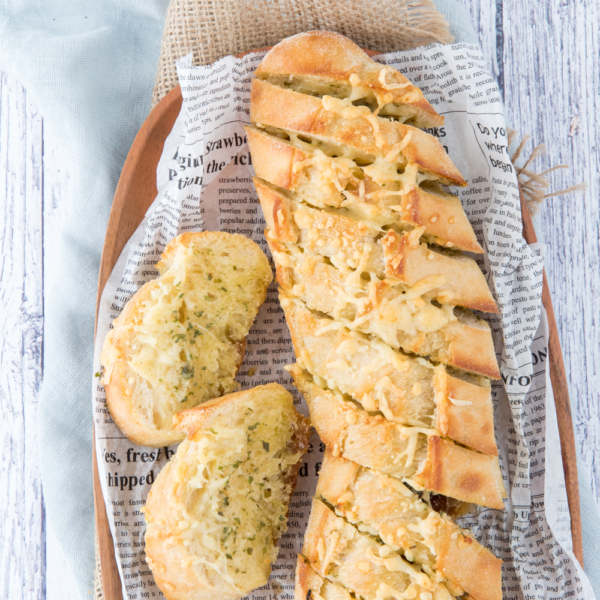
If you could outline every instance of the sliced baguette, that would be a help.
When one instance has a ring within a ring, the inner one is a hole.
[[[432,491],[464,502],[500,509],[504,508],[503,499],[505,490],[497,457],[473,451],[441,438],[432,431],[424,428],[403,426],[386,420],[383,416],[370,414],[342,396],[316,384],[308,372],[295,364],[288,368],[298,389],[302,392],[308,404],[312,423],[324,443],[331,448],[334,456],[342,456],[361,465],[406,481],[416,489]]]
[[[172,417],[179,412],[236,389],[235,375],[244,357],[246,336],[265,297],[272,273],[268,260],[258,245],[244,236],[219,232],[184,233],[169,243],[156,267],[161,277],[145,284],[130,300],[106,337],[100,363],[105,367],[103,381],[109,410],[116,424],[133,443],[146,446],[161,446],[180,441],[185,437],[184,433],[172,429]]]
[[[380,412],[387,420],[400,424],[434,429],[443,437],[447,437],[471,448],[494,456],[498,455],[494,434],[493,408],[489,383],[482,378],[474,378],[470,381],[451,376],[441,365],[436,367],[424,360],[407,356],[393,350],[383,342],[349,330],[340,323],[327,318],[320,318],[306,308],[300,300],[281,294],[281,305],[284,310],[298,362],[312,375],[326,381],[329,389],[347,394],[360,403],[368,412]]]
[[[378,600],[384,598],[419,598],[423,594],[430,594],[425,598],[432,598],[436,600],[450,600],[453,596],[445,583],[438,582],[423,571],[419,565],[410,563],[388,546],[377,541],[369,535],[361,532],[355,527],[339,516],[318,499],[314,499],[304,541],[302,555],[318,575],[340,585],[364,600]]]
[[[426,277],[439,276],[443,281],[436,290],[435,299],[442,304],[450,304],[483,311],[497,313],[498,309],[483,274],[474,260],[462,255],[428,247],[420,242],[422,228],[400,234],[391,229],[386,232],[360,220],[333,210],[319,210],[297,201],[287,193],[255,178],[255,184],[268,228],[267,240],[298,244],[303,250],[312,251],[330,259],[335,266],[341,269],[350,269],[373,275],[379,279],[389,278],[413,287]]]
[[[295,137],[293,141],[286,141],[254,127],[246,126],[248,140],[257,177],[296,194],[297,198],[319,207],[349,208],[368,220],[409,230],[416,227],[425,227],[425,236],[430,242],[478,253],[483,253],[458,197],[431,188],[427,191],[417,186],[408,172],[396,181],[378,184],[350,158],[328,156],[323,151]]]
[[[236,600],[266,583],[278,551],[275,542],[287,528],[288,503],[294,487],[300,460],[308,445],[309,422],[294,409],[292,396],[278,384],[270,384],[212,400],[196,408],[175,415],[176,430],[188,436],[153,484],[145,507],[147,559],[157,584],[168,600]]]
[[[474,539],[472,535],[462,529],[446,516],[436,512],[414,492],[399,480],[360,466],[356,463],[334,456],[330,450],[326,450],[315,495],[335,510],[337,515],[345,518],[361,530],[379,538],[410,561],[422,565],[423,570],[449,580],[457,589],[462,589],[476,600],[502,600],[501,585],[501,561]]]
[[[411,121],[418,127],[434,127],[442,125],[444,120],[425,99],[420,89],[412,85],[409,80],[396,70],[377,63],[367,56],[364,51],[346,37],[336,33],[324,31],[310,31],[286,38],[267,53],[255,73],[256,77],[286,88],[294,89],[312,95],[329,95],[343,98],[348,97],[354,101],[361,100],[373,106],[380,114],[392,116],[402,122]]]

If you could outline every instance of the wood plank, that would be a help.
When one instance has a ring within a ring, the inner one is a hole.
[[[49,135],[42,120],[43,152],[42,157],[43,231],[43,276],[44,298],[48,292],[56,276],[55,271],[58,263],[58,252],[62,237],[62,227],[68,215],[68,199],[70,175],[67,169],[61,146]],[[46,531],[46,563],[45,567],[46,579],[46,593],[45,600],[63,600],[67,598],[79,598],[79,588],[66,555],[50,524]]]
[[[42,369],[43,291],[42,276],[42,201],[41,178],[42,137],[41,118],[20,85],[3,73],[0,78],[0,202],[0,333],[0,411],[3,417],[0,423],[0,435],[3,451],[3,459],[0,465],[0,526],[3,542],[0,548],[0,588],[6,598],[45,598],[45,521],[38,461],[36,412]]]
[[[519,131],[532,134],[535,144],[545,142],[550,155],[538,163],[543,168],[563,163],[571,165],[571,169],[558,171],[549,176],[554,191],[585,180],[589,185],[587,193],[548,199],[541,211],[542,235],[548,246],[545,260],[549,294],[553,299],[558,331],[564,354],[567,379],[574,402],[576,442],[596,499],[600,498],[600,470],[596,467],[600,452],[600,396],[598,392],[600,385],[600,304],[596,301],[600,294],[600,206],[597,195],[600,188],[600,172],[598,168],[598,150],[600,146],[600,117],[597,112],[600,93],[600,74],[598,70],[600,37],[597,25],[600,21],[600,4],[595,0],[552,0],[530,3],[513,0],[504,0],[504,73],[508,122]]]

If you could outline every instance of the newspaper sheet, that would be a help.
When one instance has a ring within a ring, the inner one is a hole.
[[[393,66],[421,88],[435,109],[446,118],[444,126],[427,131],[437,137],[469,184],[465,188],[449,190],[461,200],[486,255],[474,256],[485,274],[501,310],[499,316],[482,315],[490,322],[503,379],[493,384],[496,434],[508,498],[505,510],[480,509],[460,522],[503,561],[503,584],[505,600],[524,600],[562,598],[593,599],[590,585],[571,553],[571,533],[554,403],[547,372],[548,330],[541,303],[543,260],[541,245],[528,246],[523,239],[516,172],[509,158],[503,108],[495,80],[486,69],[478,46],[435,44],[425,48],[378,56],[376,60]],[[177,65],[184,101],[180,117],[167,141],[157,170],[158,196],[124,250],[104,290],[100,307],[95,354],[93,401],[99,471],[123,586],[124,599],[162,598],[145,560],[143,507],[150,487],[177,447],[156,449],[137,447],[125,438],[109,416],[101,380],[99,355],[105,335],[127,301],[145,282],[158,276],[154,266],[168,241],[184,231],[219,230],[244,234],[256,241],[270,257],[263,232],[265,223],[251,179],[253,172],[243,125],[249,122],[250,79],[265,52],[255,52],[240,58],[226,57],[206,67],[192,67],[188,56]],[[306,414],[306,406],[283,367],[295,360],[290,338],[274,283],[249,335],[244,362],[238,376],[241,389],[276,381],[290,390],[300,410]],[[301,546],[324,447],[314,432],[290,507],[288,531],[279,542],[280,552],[269,583],[249,596],[254,600],[293,599],[295,560]]]

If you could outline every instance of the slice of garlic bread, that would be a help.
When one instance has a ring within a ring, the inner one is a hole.
[[[146,539],[147,559],[157,584],[168,600],[236,600],[266,583],[278,551],[275,542],[287,528],[288,503],[294,487],[300,460],[308,446],[309,422],[295,410],[292,396],[282,386],[273,383],[213,400],[174,416],[176,431],[188,434],[187,438],[179,447],[176,454],[158,476],[149,494],[145,510],[147,524]]]
[[[127,437],[136,444],[148,446],[161,446],[181,441],[186,435],[172,429],[172,415],[237,389],[235,375],[243,359],[246,337],[272,280],[272,272],[267,258],[257,244],[241,235],[218,232],[183,233],[168,244],[157,267],[160,277],[145,284],[130,300],[106,337],[100,361],[105,369],[103,379],[109,410],[115,422]]]

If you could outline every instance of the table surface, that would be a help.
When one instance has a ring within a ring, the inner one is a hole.
[[[600,469],[594,468],[600,457],[600,302],[600,203],[597,195],[600,188],[600,123],[596,109],[600,109],[600,3],[594,0],[459,0],[471,16],[486,58],[504,96],[508,124],[523,134],[531,134],[534,144],[545,142],[549,154],[536,162],[536,171],[560,164],[570,164],[570,168],[549,174],[552,192],[585,181],[587,192],[548,199],[541,210],[541,236],[547,244],[546,267],[561,339],[574,414],[577,443],[596,500],[600,503]],[[0,594],[6,598],[61,600],[78,596],[62,552],[46,522],[35,440],[37,401],[42,378],[44,310],[44,292],[50,282],[69,185],[69,174],[62,166],[60,151],[45,134],[42,115],[16,80],[0,74],[0,189],[6,190],[0,198],[0,386],[0,433],[4,455],[0,468],[0,530],[4,535],[0,551]]]

